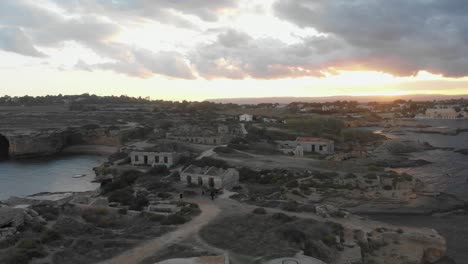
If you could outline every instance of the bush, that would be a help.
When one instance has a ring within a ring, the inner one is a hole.
[[[389,185],[385,185],[384,187],[383,185],[383,189],[389,191],[393,189],[393,187]]]
[[[299,184],[297,180],[292,180],[294,181],[291,181],[287,183],[286,182],[286,187],[291,188],[295,188],[299,187]]]
[[[48,243],[59,240],[63,237],[57,231],[51,230],[45,230],[41,236],[41,242],[44,243]]]
[[[275,213],[272,215],[272,219],[278,220],[284,223],[293,221],[294,219],[295,218],[287,215],[288,214],[280,213]]]
[[[336,240],[336,236],[332,234],[328,234],[321,239],[325,244],[329,246],[333,246],[336,245],[337,241]]]
[[[22,239],[24,240],[19,240],[21,241],[17,244],[17,248],[26,249],[33,249],[39,247],[40,247],[40,242],[38,240],[30,239]]]
[[[368,170],[371,171],[377,172],[378,171],[382,171],[386,170],[382,167],[373,165],[369,165],[371,166],[368,166]]]
[[[371,173],[364,175],[364,178],[372,180],[374,180],[378,178],[376,174],[374,173]]]
[[[30,261],[30,259],[28,255],[23,251],[15,251],[13,254],[5,258],[5,264],[28,264]]]
[[[116,217],[111,214],[110,214],[108,210],[103,208],[88,208],[83,211],[81,217],[87,222],[95,225],[102,228],[108,228],[113,227],[117,224],[116,221]]]
[[[158,165],[153,167],[147,172],[148,175],[152,175],[156,176],[165,175],[169,173],[171,173],[165,165]]]
[[[103,194],[105,194],[116,190],[125,188],[130,186],[133,185],[137,178],[143,174],[142,172],[131,170],[130,171],[126,171],[119,176],[116,177],[110,182],[101,186],[101,187]]]
[[[292,202],[288,202],[281,205],[281,209],[287,211],[293,212],[297,212],[299,207],[298,203],[294,201],[290,201]]]
[[[40,204],[36,205],[33,205],[32,208],[34,210],[39,214],[46,220],[49,221],[53,221],[57,219],[59,215],[60,211],[59,208],[53,205],[45,204]]]
[[[161,224],[166,225],[180,225],[186,223],[187,221],[184,217],[179,214],[172,214],[168,216],[163,220],[162,219]]]
[[[215,149],[214,147],[214,152],[218,153],[229,154],[234,152],[234,149],[233,149],[229,147],[216,147]]]
[[[133,193],[134,193],[133,189],[129,188],[125,188],[125,189],[116,190],[109,194],[108,198],[109,202],[116,202],[120,203],[124,205],[130,205],[134,199],[134,197]]]
[[[142,194],[138,194],[133,200],[130,205],[130,209],[133,210],[139,211],[143,210],[143,208],[147,206],[149,203],[148,199],[143,195]]]
[[[254,214],[260,214],[264,215],[262,214],[267,214],[267,210],[266,212],[265,208],[259,207],[260,208],[256,208],[251,212]]]

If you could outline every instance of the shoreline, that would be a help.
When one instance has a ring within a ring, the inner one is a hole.
[[[118,147],[114,146],[100,145],[71,145],[73,146],[68,146],[62,149],[58,154],[75,154],[96,155],[101,155],[103,156],[110,155],[118,151]]]

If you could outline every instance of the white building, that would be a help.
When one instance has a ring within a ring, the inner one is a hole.
[[[210,167],[202,168],[192,165],[191,165],[182,172],[180,177],[182,182],[188,185],[197,185],[206,187],[210,188],[221,189],[231,189],[239,184],[239,173],[235,168],[223,169],[214,167]]]
[[[160,165],[165,165],[166,167],[170,167],[176,164],[180,158],[181,154],[174,152],[155,152],[135,151],[130,152],[131,164],[135,166],[152,166],[152,167]]]
[[[281,149],[296,149],[297,146],[301,146],[303,148],[303,152],[326,154],[326,155],[334,153],[334,141],[327,139],[322,138],[304,137],[299,137],[294,141],[276,141]]]
[[[426,110],[425,114],[426,118],[435,119],[450,119],[463,118],[465,117],[465,113],[463,111],[459,112],[455,111],[455,109],[453,108],[430,108]]]
[[[253,115],[249,114],[243,114],[239,116],[239,120],[242,122],[242,121],[247,122],[252,122],[253,120]]]

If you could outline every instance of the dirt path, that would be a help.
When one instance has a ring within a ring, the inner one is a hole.
[[[156,252],[172,244],[179,242],[192,235],[197,233],[201,228],[217,216],[220,211],[216,204],[207,198],[202,197],[200,198],[193,199],[189,201],[198,204],[201,210],[201,214],[186,224],[180,226],[174,231],[157,238],[145,242],[136,247],[125,252],[111,259],[99,263],[102,264],[136,264],[151,256]]]

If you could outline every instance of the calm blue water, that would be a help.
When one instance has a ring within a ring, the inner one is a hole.
[[[94,173],[92,168],[98,166],[104,161],[105,157],[100,156],[80,155],[69,155],[60,157],[19,161],[8,161],[0,162],[0,200],[4,200],[11,196],[24,196],[42,192],[90,191],[95,189],[100,185],[91,182],[94,178]],[[88,176],[81,178],[73,178],[71,176],[85,174]]]

